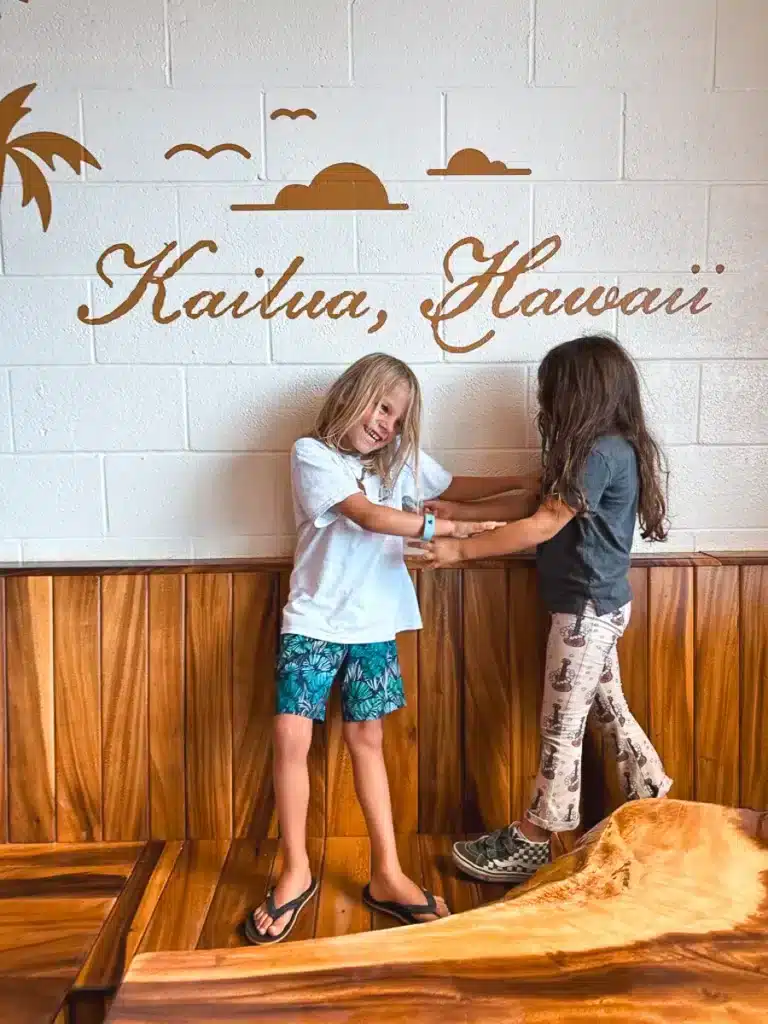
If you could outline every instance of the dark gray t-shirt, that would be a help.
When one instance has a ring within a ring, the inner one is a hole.
[[[588,601],[593,602],[598,615],[608,614],[632,600],[628,574],[637,510],[639,483],[635,451],[627,440],[620,436],[604,436],[596,442],[586,461],[581,482],[588,511],[573,518],[557,535],[537,548],[537,563],[540,592],[548,611],[580,613]]]

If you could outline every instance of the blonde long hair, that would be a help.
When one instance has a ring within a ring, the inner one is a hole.
[[[417,481],[422,401],[419,382],[410,367],[399,359],[383,353],[373,353],[363,357],[347,368],[329,389],[311,435],[337,451],[343,451],[342,442],[349,430],[360,421],[372,404],[379,402],[384,395],[402,382],[409,386],[410,400],[403,418],[400,435],[394,437],[387,445],[364,460],[365,466],[378,474],[387,487],[391,487],[405,464],[411,462]]]

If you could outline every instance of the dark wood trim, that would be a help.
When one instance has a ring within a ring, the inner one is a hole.
[[[293,559],[287,556],[269,558],[190,560],[59,562],[0,563],[0,576],[60,576],[89,574],[106,575],[129,574],[201,573],[222,572],[234,573],[264,571],[281,571],[292,568]],[[633,567],[684,567],[730,565],[768,565],[768,551],[730,551],[726,552],[669,553],[640,554],[632,557]],[[486,559],[459,565],[455,568],[499,568],[514,564],[532,564],[535,557],[531,554]],[[409,569],[416,570],[420,568],[418,559],[406,559]]]

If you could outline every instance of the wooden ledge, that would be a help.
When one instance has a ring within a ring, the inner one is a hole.
[[[174,1024],[201,1019],[213,1024],[285,1020],[324,1022],[362,1020],[375,1024],[407,1019],[438,1024],[535,1021],[539,1024],[573,1024],[596,1017],[608,1023],[675,1019],[700,1024],[737,1019],[744,1024],[764,1024],[768,1010],[768,814],[665,799],[627,804],[585,837],[582,843],[505,899],[434,924],[343,937],[290,943],[260,950],[217,950],[142,955],[135,959],[113,1005],[108,1024]]]
[[[19,563],[0,563],[0,576],[68,576],[72,575],[167,574],[274,572],[289,571],[293,566],[293,558],[285,557],[184,560],[88,561],[44,563],[39,562]],[[768,565],[768,551],[729,551],[725,552],[695,552],[639,554],[633,556],[632,565],[639,568],[716,566],[721,565]],[[502,568],[513,565],[534,565],[536,560],[532,554],[481,560],[459,565],[457,569]],[[406,562],[410,570],[419,570],[421,566],[417,558],[407,558]]]

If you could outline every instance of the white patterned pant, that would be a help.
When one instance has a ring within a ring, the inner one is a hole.
[[[569,831],[578,827],[580,802],[583,740],[588,718],[602,731],[606,749],[615,755],[620,784],[627,799],[665,796],[672,784],[652,744],[630,712],[621,685],[616,644],[630,621],[631,603],[607,615],[598,616],[591,602],[580,615],[553,613],[547,647],[544,694],[541,718],[541,759],[532,802],[526,816],[532,823],[554,832]]]

